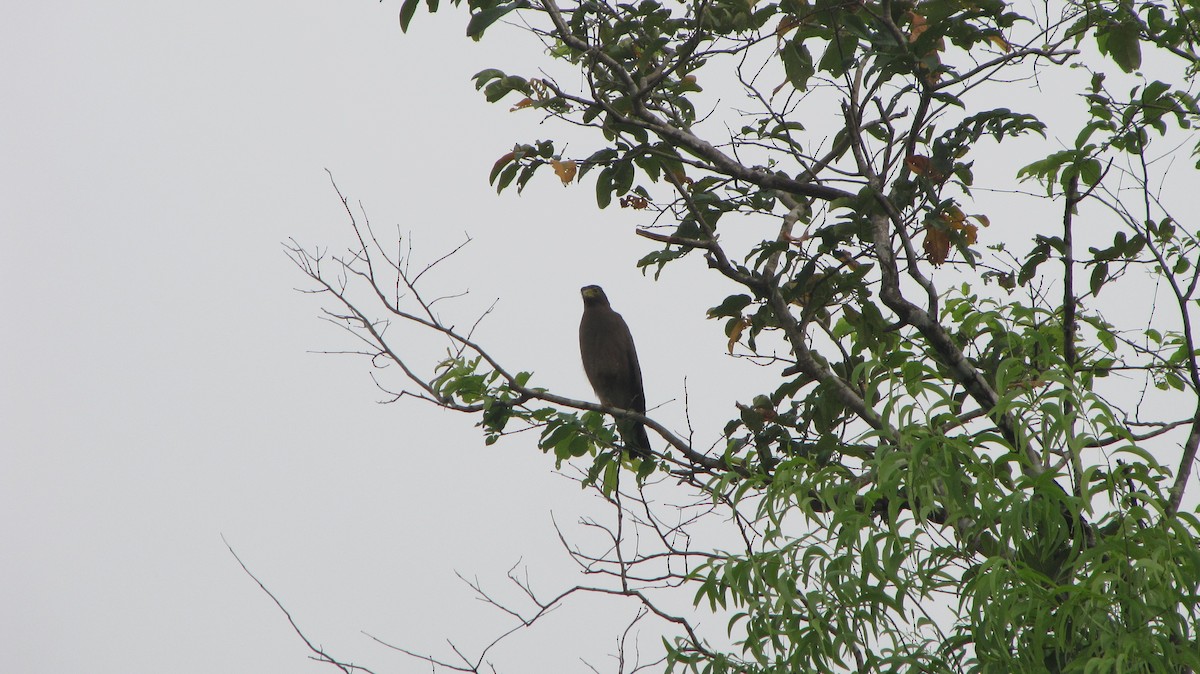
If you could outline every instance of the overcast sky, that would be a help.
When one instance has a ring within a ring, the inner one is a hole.
[[[20,3],[0,26],[0,266],[3,321],[0,341],[0,635],[6,672],[319,672],[283,617],[230,557],[222,536],[284,603],[307,634],[339,656],[387,672],[426,672],[429,668],[373,644],[360,630],[400,645],[444,654],[447,636],[472,652],[507,623],[473,599],[455,569],[500,591],[505,571],[519,562],[548,594],[578,580],[553,531],[551,514],[568,525],[595,504],[524,437],[485,448],[473,421],[414,403],[381,406],[366,361],[312,352],[351,347],[348,336],[319,319],[320,302],[293,289],[311,287],[284,254],[283,241],[343,249],[352,236],[325,169],[382,232],[411,240],[415,263],[436,259],[469,235],[474,242],[429,278],[434,287],[471,295],[442,309],[452,322],[467,323],[499,297],[478,335],[513,370],[535,370],[535,383],[569,396],[591,398],[576,349],[580,286],[599,282],[632,327],[646,372],[648,399],[666,423],[680,429],[685,376],[694,417],[716,433],[734,398],[751,390],[723,350],[720,328],[702,317],[716,295],[690,292],[715,280],[693,259],[655,283],[633,267],[647,245],[632,234],[638,214],[593,208],[591,183],[564,189],[548,174],[525,191],[496,197],[486,182],[491,164],[516,143],[563,136],[560,129],[482,100],[469,76],[491,65],[528,72],[540,55],[534,44],[464,39],[465,13],[417,14],[411,34],[400,34],[397,2],[290,0],[190,2]],[[536,672],[578,667],[579,654],[599,660],[632,607],[617,602],[603,606],[571,604],[554,621],[504,652]]]
[[[472,420],[416,404],[382,406],[363,360],[310,353],[349,347],[345,334],[318,320],[320,303],[292,289],[307,286],[280,244],[292,236],[304,245],[347,247],[351,235],[325,168],[383,231],[412,236],[416,261],[434,259],[470,234],[475,241],[432,282],[472,294],[445,312],[467,321],[498,297],[502,299],[479,333],[509,363],[568,396],[591,397],[577,360],[578,287],[599,282],[633,327],[646,368],[648,395],[672,423],[682,419],[677,399],[688,374],[693,407],[706,405],[704,389],[728,406],[721,365],[694,373],[680,344],[718,354],[723,337],[702,319],[707,297],[689,305],[671,290],[702,281],[677,273],[656,285],[633,268],[645,248],[628,213],[594,210],[590,187],[564,188],[547,176],[520,196],[494,196],[486,172],[515,142],[550,137],[555,132],[481,99],[469,77],[488,65],[518,68],[540,54],[504,52],[505,41],[467,41],[464,14],[418,15],[411,35],[400,34],[395,3],[300,0],[172,3],[123,1],[15,4],[0,27],[0,213],[3,329],[0,340],[0,632],[6,670],[17,672],[319,672],[281,615],[242,572],[221,541],[223,535],[287,606],[307,633],[339,656],[394,673],[429,669],[373,645],[359,629],[411,648],[444,652],[446,636],[473,650],[503,622],[476,602],[454,574],[455,568],[498,589],[507,569],[521,560],[548,593],[576,580],[551,526],[551,512],[569,524],[591,501],[525,439],[487,448]],[[589,630],[596,608],[571,607],[530,643],[559,641],[546,666],[578,665],[577,653],[609,653],[611,629]],[[608,607],[617,617],[633,614],[626,605]]]

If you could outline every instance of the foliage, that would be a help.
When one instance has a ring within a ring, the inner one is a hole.
[[[355,222],[359,245],[325,272],[319,255],[294,246],[295,261],[345,310],[333,315],[369,343],[377,361],[399,364],[408,381],[403,394],[478,416],[489,443],[518,427],[540,429],[539,446],[626,512],[640,501],[641,546],[624,550],[629,530],[614,528],[614,544],[597,554],[571,551],[610,585],[572,589],[631,596],[662,623],[661,657],[639,663],[672,672],[1179,672],[1200,670],[1200,520],[1185,495],[1200,439],[1200,369],[1193,325],[1200,282],[1200,243],[1186,186],[1196,181],[1200,9],[1177,1],[1058,0],[1045,4],[981,0],[704,0],[688,3],[530,0],[470,0],[469,38],[499,30],[529,32],[546,47],[546,69],[536,76],[482,70],[474,83],[487,99],[584,128],[596,147],[571,156],[554,140],[518,142],[492,168],[495,189],[523,188],[547,166],[564,185],[593,181],[597,206],[642,210],[660,226],[639,230],[648,246],[640,265],[658,275],[696,254],[731,283],[730,294],[711,300],[732,352],[765,367],[762,390],[722,426],[701,431],[720,440],[709,450],[642,416],[665,445],[652,462],[624,457],[605,415],[636,415],[540,390],[427,310],[412,275]],[[378,328],[377,311],[440,334],[452,345],[447,359],[426,376]],[[698,494],[705,518],[662,514],[651,492]],[[348,294],[346,280],[409,288],[410,307],[380,291],[365,305]],[[727,530],[726,546],[692,547],[686,526]],[[708,612],[726,617],[728,629],[709,635],[697,627]],[[401,28],[415,27],[420,0],[402,1]],[[693,608],[681,613],[663,608],[682,592]],[[536,619],[571,592],[537,603]],[[637,488],[620,481],[622,466],[636,470]],[[484,655],[455,667],[478,672]]]

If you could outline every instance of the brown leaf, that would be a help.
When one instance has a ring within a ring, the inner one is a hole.
[[[496,175],[504,166],[512,162],[516,156],[516,152],[508,152],[496,161],[492,169],[492,175]]]
[[[990,223],[985,215],[966,215],[958,208],[950,205],[940,216],[950,229],[962,232],[967,243],[972,244],[976,243],[978,234],[978,226],[967,221],[967,218],[974,218],[986,227]]]
[[[979,226],[967,220],[972,218],[985,226],[990,225],[987,216],[976,214],[966,215],[958,207],[950,205],[934,217],[927,218],[925,226],[925,238],[923,247],[929,259],[935,266],[939,266],[945,262],[949,254],[952,233],[959,232],[967,245],[973,245],[977,242]]]
[[[928,176],[932,165],[930,158],[925,156],[912,154],[907,156],[905,160],[906,165],[913,173],[924,176]]]
[[[853,271],[855,271],[861,268],[861,264],[857,262],[849,252],[839,249],[835,249],[832,254],[848,268]]]
[[[943,173],[934,168],[932,160],[928,157],[914,154],[906,157],[905,163],[909,170],[916,174],[927,178],[936,183],[941,183],[948,177]]]
[[[907,15],[910,21],[909,38],[910,43],[915,42],[929,27],[924,16],[910,10]]]
[[[770,403],[770,399],[765,396],[756,396],[753,402],[754,404],[753,409],[762,416],[765,421],[772,422],[778,420],[778,414],[774,406]]]
[[[931,263],[938,267],[947,260],[950,248],[950,240],[947,232],[935,224],[935,220],[931,219],[926,222],[923,247]]]

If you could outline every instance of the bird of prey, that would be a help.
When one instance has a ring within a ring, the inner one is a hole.
[[[645,414],[646,408],[641,372],[631,332],[621,315],[613,310],[605,293],[599,286],[589,285],[581,289],[584,307],[579,333],[581,358],[586,375],[600,402],[604,405]],[[650,445],[644,425],[639,421],[617,418],[617,428],[627,449],[636,457],[647,459],[650,455]]]

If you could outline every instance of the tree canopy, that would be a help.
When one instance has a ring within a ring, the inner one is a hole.
[[[607,407],[558,395],[433,311],[418,274],[346,204],[357,242],[343,256],[292,246],[293,259],[331,302],[331,316],[362,339],[375,365],[399,373],[388,389],[472,416],[490,444],[516,430],[535,429],[538,446],[612,503],[611,542],[597,550],[567,547],[595,582],[533,600],[520,625],[546,619],[548,609],[582,592],[618,594],[638,602],[663,639],[622,653],[612,671],[731,672],[1187,672],[1200,670],[1200,518],[1190,488],[1200,439],[1200,360],[1194,331],[1200,271],[1197,183],[1200,8],[1175,1],[762,0],[642,1],[470,0],[466,36],[477,40],[502,29],[545,55],[539,73],[478,72],[474,83],[487,99],[573,141],[502,139],[490,179],[497,190],[524,188],[534,177],[594,187],[595,205],[645,213],[643,270],[658,277],[695,256],[728,282],[728,295],[713,297],[708,315],[728,339],[728,354],[757,369],[761,391],[730,403],[731,416],[684,433],[648,415],[615,412],[646,424],[654,456],[624,456]],[[383,321],[404,321],[446,339],[450,351],[440,362],[419,362],[383,329]],[[401,28],[419,30],[418,9],[445,10],[437,0],[402,0]],[[482,653],[453,660],[421,655],[436,665],[481,672],[488,666]]]

